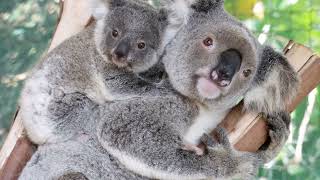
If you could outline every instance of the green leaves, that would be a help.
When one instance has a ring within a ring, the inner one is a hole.
[[[0,132],[6,132],[11,124],[10,120],[11,120],[16,109],[17,102],[22,84],[23,76],[18,76],[27,72],[35,63],[46,49],[55,28],[56,21],[59,8],[57,2],[46,0],[47,1],[33,0],[11,0],[9,1],[0,1],[0,37],[1,41],[0,50]]]

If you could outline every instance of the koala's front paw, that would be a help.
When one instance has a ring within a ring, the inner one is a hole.
[[[218,143],[212,136],[207,134],[203,134],[200,140],[205,146],[209,147],[213,147],[217,145]]]
[[[289,113],[285,112],[278,112],[280,113],[276,113],[269,115],[266,116],[266,121],[269,129],[268,134],[269,136],[265,144],[261,146],[258,152],[258,155],[263,159],[265,163],[270,161],[277,156],[277,155],[281,150],[285,144],[290,133],[289,128],[290,121],[291,119]]]
[[[227,133],[226,129],[222,128],[224,127],[219,126],[215,129],[217,140],[219,143],[221,145],[228,149],[231,149],[232,147],[228,137],[228,133]]]

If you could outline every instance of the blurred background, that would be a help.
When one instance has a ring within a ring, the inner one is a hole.
[[[9,130],[17,105],[17,100],[19,96],[21,88],[28,72],[47,49],[54,31],[59,11],[59,5],[58,0],[12,0],[8,1],[0,1],[0,147]],[[226,9],[232,14],[243,21],[255,34],[261,43],[269,44],[281,51],[290,39],[303,44],[311,48],[316,52],[320,52],[320,0],[226,0]],[[320,87],[318,87],[304,100],[292,115],[293,121],[291,128],[292,132],[287,144],[277,159],[260,170],[260,179],[265,179],[316,180],[320,178]]]

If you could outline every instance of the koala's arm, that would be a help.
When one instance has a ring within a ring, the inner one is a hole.
[[[269,134],[268,141],[261,148],[258,153],[265,162],[272,160],[278,154],[288,138],[289,132],[290,116],[286,111],[286,106],[296,95],[299,83],[299,79],[297,74],[284,56],[274,50],[270,47],[267,46],[262,48],[262,52],[260,56],[260,60],[257,71],[252,86],[244,97],[244,103],[245,107],[248,111],[252,111],[264,114],[266,118],[266,121],[269,127]]]
[[[159,96],[153,96],[145,98],[137,98],[130,100],[110,103],[109,105],[102,108],[100,112],[100,118],[97,131],[98,138],[103,147],[129,169],[137,173],[151,178],[168,179],[201,179],[211,177],[219,178],[240,177],[246,179],[254,177],[259,166],[260,160],[257,154],[252,153],[238,152],[231,147],[226,134],[222,131],[220,131],[222,141],[221,145],[214,146],[208,149],[208,154],[201,156],[185,151],[181,149],[183,132],[189,125],[193,117],[194,107],[182,99]]]
[[[297,74],[284,56],[271,48],[267,46],[262,48],[262,51],[260,57],[260,61],[258,64],[258,68],[251,87],[244,97],[244,104],[246,109],[250,111],[258,112],[262,112],[266,114],[272,114],[281,111],[285,111],[286,106],[296,95],[299,83],[299,79]]]
[[[289,136],[290,132],[289,127],[291,119],[290,114],[284,111],[280,111],[282,112],[277,112],[267,115],[265,115],[266,122],[268,126],[268,136],[267,140],[260,148],[257,153],[259,156],[263,161],[263,163],[267,163],[276,157],[279,153],[285,144]]]

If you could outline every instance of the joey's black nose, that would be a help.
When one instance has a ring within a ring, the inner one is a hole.
[[[127,43],[129,42],[120,42],[116,48],[115,49],[113,53],[116,57],[116,58],[121,59],[126,58],[128,55],[130,48],[129,44]]]

